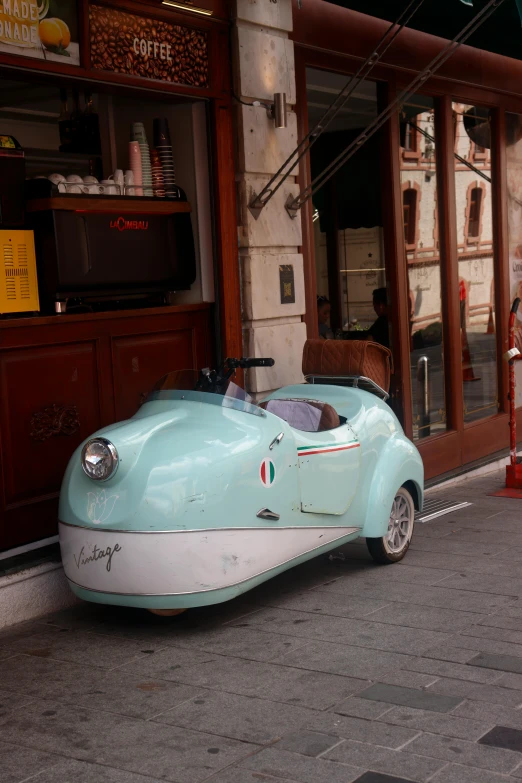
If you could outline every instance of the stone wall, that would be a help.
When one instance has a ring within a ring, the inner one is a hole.
[[[247,207],[254,193],[258,193],[297,145],[296,97],[293,43],[287,37],[292,28],[292,0],[237,0],[235,9],[234,59],[235,92],[240,101],[236,108],[238,198],[239,202],[239,234],[245,355],[260,357],[272,356],[276,362],[274,368],[250,370],[247,374],[247,388],[252,394],[259,395],[286,384],[300,382],[302,351],[306,336],[306,327],[302,320],[305,308],[303,261],[298,251],[302,241],[301,216],[291,221],[284,207],[289,194],[297,195],[299,189],[292,175],[255,220]],[[287,129],[277,129],[263,106],[244,105],[257,101],[271,103],[276,92],[286,93],[288,113]],[[295,303],[281,304],[280,266],[292,266],[295,285]]]

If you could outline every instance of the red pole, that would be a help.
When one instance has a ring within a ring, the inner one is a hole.
[[[517,448],[516,427],[516,410],[515,387],[515,356],[509,360],[509,390],[510,412],[510,461],[514,472],[516,469]],[[518,309],[521,300],[517,297],[514,301],[511,310],[509,320],[509,350],[515,349],[515,322]]]

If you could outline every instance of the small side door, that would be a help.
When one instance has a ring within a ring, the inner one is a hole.
[[[326,432],[314,433],[294,432],[297,441],[300,485],[301,489],[301,512],[321,514],[341,515],[345,513],[354,499],[359,482],[361,457],[360,443],[355,433],[347,423]]]

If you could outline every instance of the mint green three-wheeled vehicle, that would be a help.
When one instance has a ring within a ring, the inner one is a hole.
[[[305,383],[282,388],[257,405],[232,380],[236,369],[274,364],[270,359],[231,359],[218,370],[174,372],[162,378],[133,418],[101,430],[80,446],[69,463],[62,485],[59,515],[60,542],[66,576],[74,593],[86,601],[144,608],[162,614],[227,601],[291,567],[363,536],[374,559],[380,563],[395,563],[405,556],[412,536],[416,512],[423,504],[423,465],[418,451],[406,437],[383,392],[369,378],[311,376]]]

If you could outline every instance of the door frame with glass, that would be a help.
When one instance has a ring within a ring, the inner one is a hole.
[[[445,79],[432,78],[423,86],[422,93],[433,97],[436,109],[437,178],[442,290],[446,292],[442,303],[447,429],[418,443],[425,465],[427,478],[438,475],[503,449],[508,445],[508,385],[506,369],[500,360],[507,347],[507,324],[509,312],[508,234],[506,204],[505,110],[522,113],[522,97],[505,95]],[[495,249],[495,301],[498,392],[498,413],[469,425],[464,423],[456,219],[453,119],[452,101],[486,106],[492,109],[493,240]],[[383,211],[386,270],[389,291],[393,301],[392,326],[395,369],[391,393],[401,404],[400,416],[407,436],[413,436],[412,393],[410,365],[410,337],[407,271],[405,251],[400,166],[399,124],[394,117],[382,130],[383,177],[382,190],[386,207]],[[306,87],[306,67],[318,68],[350,75],[361,61],[348,56],[300,45],[296,41],[295,52],[297,92],[298,132],[301,139],[308,131]],[[303,209],[303,247],[307,312],[305,317],[309,337],[317,336],[315,264],[311,201]],[[411,73],[399,73],[390,66],[377,66],[372,73],[382,94],[389,101],[412,80]],[[310,182],[310,163],[307,156],[300,167],[299,184],[304,187]]]

